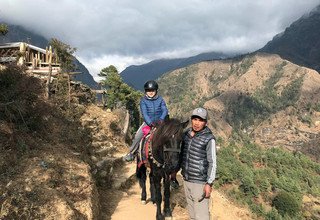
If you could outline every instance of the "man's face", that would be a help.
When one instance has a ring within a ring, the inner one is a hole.
[[[206,120],[203,119],[198,117],[193,117],[191,120],[192,126],[192,130],[195,132],[201,131],[206,125],[207,121],[206,123]]]

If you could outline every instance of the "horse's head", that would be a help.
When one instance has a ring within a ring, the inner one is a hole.
[[[172,172],[178,168],[179,162],[179,156],[181,149],[180,150],[183,132],[189,121],[181,122],[177,119],[168,119],[158,126],[154,134],[152,146],[153,155],[154,159],[158,161],[164,167],[167,172]]]

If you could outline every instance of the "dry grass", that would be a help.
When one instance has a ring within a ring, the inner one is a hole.
[[[72,109],[65,111],[58,106],[44,99],[42,82],[38,79],[25,75],[22,69],[14,66],[0,72],[0,119],[0,204],[1,210],[0,219],[93,219],[97,213],[98,206],[97,191],[90,172],[89,148],[91,140],[90,134],[86,128],[81,125],[80,119],[83,109],[78,105],[74,105]]]

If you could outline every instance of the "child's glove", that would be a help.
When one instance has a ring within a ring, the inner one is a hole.
[[[154,121],[151,125],[153,126],[151,127],[157,127],[163,123],[163,120],[159,120],[155,122]]]

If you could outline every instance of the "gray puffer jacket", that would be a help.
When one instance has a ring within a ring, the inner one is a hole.
[[[198,132],[192,137],[191,134],[191,128],[186,131],[184,135],[182,146],[181,163],[182,173],[184,180],[192,182],[201,183],[207,183],[212,184],[215,178],[216,170],[216,155],[215,138],[213,135],[211,130],[206,126],[204,129]]]

